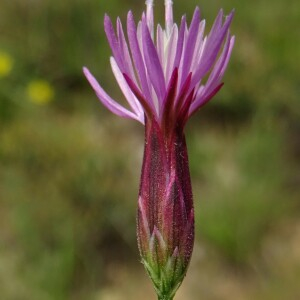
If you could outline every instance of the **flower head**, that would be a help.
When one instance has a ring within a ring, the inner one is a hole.
[[[99,84],[86,67],[84,73],[92,86],[101,102],[114,113],[123,117],[135,119],[144,124],[145,116],[154,117],[160,126],[171,121],[184,125],[189,117],[212,98],[222,86],[222,78],[228,63],[235,39],[229,34],[229,28],[233,15],[233,11],[223,20],[223,10],[220,11],[208,35],[204,36],[205,20],[200,19],[200,9],[196,7],[190,26],[187,25],[186,16],[182,17],[180,27],[173,23],[172,0],[165,0],[165,29],[159,25],[154,29],[153,6],[153,0],[146,0],[147,9],[136,26],[131,10],[127,16],[127,42],[120,19],[117,19],[115,32],[110,18],[106,15],[104,21],[105,30],[113,55],[110,60],[113,73],[130,107],[129,109],[122,106],[110,97]],[[203,78],[207,78],[204,83]]]
[[[116,79],[130,107],[128,110],[110,97],[99,84],[86,67],[84,73],[101,101],[109,110],[120,116],[137,120],[145,125],[145,147],[139,194],[137,220],[137,238],[142,261],[153,282],[159,300],[172,300],[186,273],[192,252],[194,240],[194,213],[186,143],[183,129],[189,117],[212,98],[222,86],[221,81],[229,60],[235,39],[229,34],[229,27],[233,16],[233,12],[223,20],[223,11],[220,11],[208,35],[204,36],[205,20],[200,20],[200,9],[196,8],[189,27],[183,15],[179,28],[173,21],[172,0],[165,0],[165,29],[160,26],[154,27],[153,0],[146,0],[147,9],[136,26],[131,11],[127,17],[127,42],[120,19],[117,20],[115,33],[110,17],[105,16],[104,23],[105,31],[112,50],[111,66]]]

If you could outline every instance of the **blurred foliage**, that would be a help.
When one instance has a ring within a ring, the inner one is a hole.
[[[143,148],[143,128],[135,123],[115,117],[100,106],[80,70],[86,64],[115,98],[121,99],[109,67],[110,52],[103,30],[103,14],[108,13],[114,20],[118,15],[125,21],[127,11],[131,8],[138,19],[145,1],[59,0],[2,0],[0,6],[0,278],[1,299],[7,300],[112,299],[149,299],[132,288],[135,279],[147,290],[140,273],[142,269],[137,263],[137,253],[135,237],[135,210]],[[297,299],[300,292],[297,287],[300,277],[299,237],[300,163],[300,52],[299,33],[300,1],[292,0],[287,4],[283,0],[237,1],[232,0],[197,3],[190,0],[174,2],[176,20],[185,12],[190,19],[195,5],[199,5],[209,28],[220,6],[228,13],[234,6],[236,13],[231,31],[236,35],[236,43],[226,76],[224,87],[215,99],[191,120],[186,131],[189,147],[191,169],[195,198],[197,241],[189,281],[191,294],[179,294],[177,299],[196,299],[201,293],[208,299]],[[125,292],[118,298],[107,287],[115,283]],[[159,20],[163,19],[163,1],[157,2],[155,8]],[[232,278],[234,289],[223,289],[222,284]],[[122,276],[124,264],[133,272]],[[197,257],[204,251],[204,258],[198,262]],[[238,294],[238,286],[246,295]],[[248,284],[245,289],[243,278]]]

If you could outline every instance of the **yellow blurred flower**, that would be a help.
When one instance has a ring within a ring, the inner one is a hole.
[[[13,67],[13,58],[7,53],[1,50],[0,51],[0,78],[4,77],[10,74]]]
[[[54,96],[54,89],[50,84],[50,83],[44,80],[33,80],[28,84],[27,89],[27,93],[30,101],[36,104],[38,104],[42,105],[46,104],[52,100]]]

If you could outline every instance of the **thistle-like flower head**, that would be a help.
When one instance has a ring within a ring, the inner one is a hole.
[[[137,218],[137,238],[142,261],[154,284],[159,300],[172,300],[186,273],[192,252],[194,240],[194,213],[186,143],[183,129],[189,117],[212,98],[222,86],[221,81],[228,63],[235,39],[229,34],[229,27],[233,16],[233,12],[223,20],[223,11],[220,11],[208,35],[204,35],[205,21],[200,19],[200,9],[196,8],[189,27],[183,15],[179,28],[173,21],[172,0],[165,0],[165,29],[158,25],[155,31],[153,12],[153,0],[146,0],[147,9],[136,26],[131,11],[127,17],[127,39],[126,39],[120,19],[117,20],[115,33],[110,17],[105,16],[104,23],[105,31],[112,50],[111,66],[116,79],[130,107],[126,109],[107,94],[88,70],[84,67],[84,73],[101,101],[112,112],[123,117],[135,119],[145,125],[145,147],[139,194]]]
[[[120,19],[117,19],[115,32],[110,18],[106,15],[104,21],[105,30],[113,55],[110,60],[113,73],[130,107],[129,109],[122,106],[110,97],[99,84],[88,69],[84,68],[84,72],[98,97],[105,106],[114,113],[123,117],[135,119],[144,124],[145,117],[154,117],[162,127],[166,122],[172,127],[174,122],[183,126],[190,116],[213,97],[222,85],[221,81],[229,60],[235,39],[229,34],[229,28],[233,15],[233,11],[223,20],[223,10],[220,11],[208,35],[204,36],[205,20],[201,20],[199,7],[195,9],[190,26],[187,25],[186,16],[182,17],[180,26],[173,22],[172,0],[165,0],[165,29],[158,25],[155,30],[153,12],[153,0],[146,0],[147,9],[136,26],[131,10],[127,16],[127,42]]]

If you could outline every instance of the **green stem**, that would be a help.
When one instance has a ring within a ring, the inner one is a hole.
[[[173,297],[171,297],[165,296],[167,297],[163,296],[158,296],[158,300],[173,300]]]

